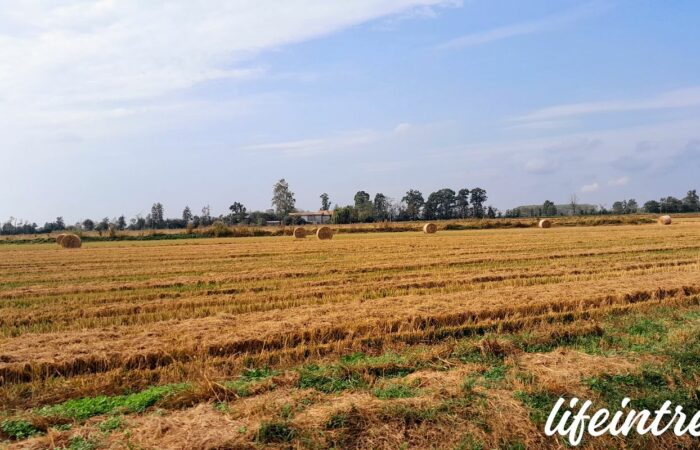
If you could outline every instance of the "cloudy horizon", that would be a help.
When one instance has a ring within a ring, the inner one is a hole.
[[[41,223],[62,215],[68,224],[87,218],[146,215],[152,202],[164,203],[167,215],[176,218],[187,204],[196,212],[207,203],[218,216],[237,200],[250,209],[269,209],[273,183],[285,177],[303,210],[319,208],[319,194],[327,191],[333,204],[349,204],[356,191],[381,192],[398,201],[409,188],[419,189],[426,195],[441,188],[486,188],[490,204],[504,210],[521,204],[566,203],[572,193],[583,203],[610,205],[617,200],[636,198],[639,203],[696,189],[700,164],[700,63],[696,57],[700,33],[696,24],[700,4],[684,0],[669,5],[630,1],[560,1],[358,0],[351,2],[310,0],[177,2],[121,0],[21,0],[0,12],[0,180],[0,221],[11,216]]]

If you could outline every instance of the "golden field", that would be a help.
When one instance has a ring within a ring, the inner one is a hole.
[[[432,236],[416,232],[340,233],[328,242],[287,236],[149,241],[86,242],[81,249],[67,250],[52,244],[0,244],[0,435],[0,447],[63,448],[558,448],[564,441],[543,436],[540,415],[550,398],[576,394],[611,402],[613,387],[649,396],[669,386],[686,395],[698,376],[677,363],[669,349],[690,348],[700,336],[700,218],[682,217],[669,227],[656,224],[440,231]],[[656,448],[667,441],[598,439],[585,442],[584,447]],[[667,384],[647,391],[645,384],[606,385],[640,375],[651,366]],[[675,438],[673,445],[692,448],[693,442]]]

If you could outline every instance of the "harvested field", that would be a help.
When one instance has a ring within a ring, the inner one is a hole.
[[[0,246],[0,443],[37,448],[67,447],[82,440],[98,448],[159,448],[159,441],[170,448],[427,448],[560,448],[564,440],[546,437],[542,431],[542,409],[564,394],[587,394],[603,403],[616,401],[612,384],[622,375],[632,377],[644,370],[654,370],[676,391],[689,394],[697,373],[678,369],[676,349],[700,349],[700,220],[684,216],[665,228],[654,224],[613,226],[456,230],[442,229],[430,238],[419,232],[339,233],[330,240],[295,240],[285,236],[157,241],[85,242],[81,248],[63,252],[55,243]],[[636,444],[607,437],[584,442],[589,449]],[[676,437],[673,446],[692,448],[693,443]],[[634,384],[635,393],[653,394]],[[688,361],[689,371],[700,369]]]

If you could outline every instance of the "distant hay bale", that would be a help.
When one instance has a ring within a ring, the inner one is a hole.
[[[541,219],[538,224],[539,228],[549,228],[552,226],[552,222],[548,219]]]
[[[302,239],[306,237],[307,235],[306,229],[305,229],[302,227],[295,227],[293,231],[293,236],[298,239]]]
[[[671,216],[667,215],[662,215],[664,216],[659,217],[658,222],[659,224],[664,225],[671,225],[672,221],[672,220]]]
[[[60,245],[62,245],[62,241],[67,235],[66,233],[62,233],[56,236],[56,242]]]
[[[427,234],[433,234],[437,232],[437,225],[436,225],[433,223],[426,223],[423,227],[423,232]]]
[[[332,239],[333,235],[333,232],[331,228],[326,226],[322,226],[317,229],[316,234],[317,238],[320,240],[328,240]]]
[[[60,243],[61,247],[66,248],[80,248],[82,244],[81,238],[74,234],[67,234],[61,239]]]

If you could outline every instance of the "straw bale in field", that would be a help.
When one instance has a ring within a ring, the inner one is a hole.
[[[437,226],[433,223],[426,223],[423,227],[423,232],[427,234],[432,234],[437,232]]]
[[[66,248],[80,248],[82,244],[80,237],[74,234],[67,234],[61,239],[60,243],[61,247]]]
[[[539,228],[549,228],[552,226],[552,222],[548,219],[541,219],[538,224]]]
[[[319,227],[316,233],[318,239],[323,240],[327,240],[332,239],[333,235],[333,232],[331,228],[326,226],[321,226],[323,227]]]
[[[60,245],[61,245],[63,238],[68,235],[66,233],[62,233],[56,236],[56,242]]]
[[[659,217],[658,222],[659,224],[664,225],[671,225],[672,221],[671,216],[667,215],[662,215],[664,216]]]
[[[302,227],[295,227],[293,231],[293,236],[298,239],[300,239],[305,238],[307,234],[306,229],[305,229]]]

